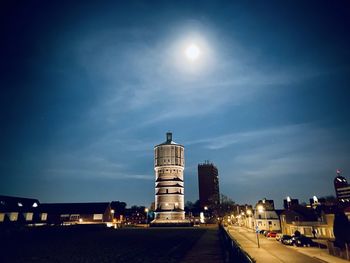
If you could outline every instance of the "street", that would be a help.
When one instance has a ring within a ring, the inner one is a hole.
[[[275,238],[267,238],[261,235],[259,235],[260,248],[257,247],[257,240],[256,233],[249,229],[241,227],[235,226],[230,226],[228,230],[230,235],[235,239],[244,250],[258,262],[270,262],[299,263],[308,263],[331,262],[347,262],[329,255],[326,249],[322,250],[318,248],[297,248],[286,246],[275,240]]]

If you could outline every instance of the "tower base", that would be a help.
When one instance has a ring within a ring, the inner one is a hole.
[[[150,227],[190,227],[194,225],[190,222],[191,221],[185,219],[181,220],[167,220],[155,219],[150,223]]]

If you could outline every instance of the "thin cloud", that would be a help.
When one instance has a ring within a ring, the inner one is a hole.
[[[203,147],[213,150],[217,150],[225,148],[238,143],[243,144],[249,141],[251,141],[264,138],[264,137],[279,136],[285,136],[306,131],[310,128],[312,124],[290,124],[292,125],[287,125],[257,130],[242,132],[238,132],[226,134],[220,136],[201,139],[187,142],[187,145],[199,144],[203,144]]]

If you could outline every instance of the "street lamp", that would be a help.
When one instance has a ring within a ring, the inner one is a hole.
[[[260,248],[259,237],[259,228],[257,224],[255,228],[255,230],[257,239],[257,243],[259,249]],[[260,213],[262,206],[258,206],[257,209],[258,207],[258,212]],[[256,220],[255,221],[256,223]]]
[[[147,208],[146,207],[144,211],[146,212],[146,224],[148,224],[148,215],[149,209]]]
[[[110,209],[112,210],[109,212],[111,212],[112,220],[110,221],[113,221],[114,217],[115,210],[114,209]]]
[[[204,215],[207,216],[208,216],[207,213],[208,209],[208,206],[204,206]]]

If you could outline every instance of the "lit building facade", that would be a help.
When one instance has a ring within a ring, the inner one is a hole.
[[[275,210],[274,206],[274,202],[273,200],[269,200],[265,199],[259,200],[255,207],[254,217],[255,225],[259,230],[276,231],[280,231],[281,227],[279,217]]]
[[[199,199],[201,208],[207,207],[212,208],[220,204],[219,182],[218,175],[218,170],[216,166],[208,161],[204,163],[198,165],[198,175],[199,195]]]
[[[340,171],[338,168],[337,173],[337,175],[334,180],[334,184],[336,195],[337,198],[339,203],[349,203],[350,201],[350,186],[347,181],[346,178],[340,175]]]
[[[184,168],[185,164],[184,153],[184,146],[183,146],[172,141],[172,133],[168,132],[166,135],[166,140],[165,142],[154,147],[154,160],[155,182],[155,218],[152,224],[171,223],[181,223],[181,221],[185,221],[184,200]]]

